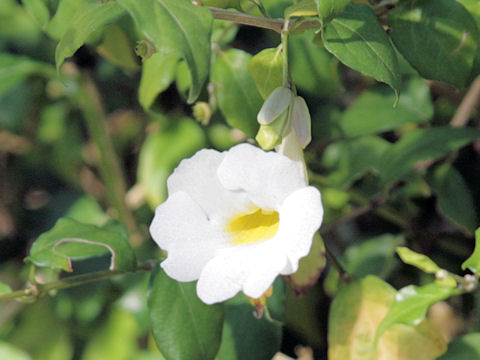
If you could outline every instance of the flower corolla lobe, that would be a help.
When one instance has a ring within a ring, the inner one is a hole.
[[[299,260],[308,254],[314,234],[320,226],[323,215],[320,192],[315,188],[307,185],[305,179],[294,162],[281,154],[267,152],[248,144],[240,144],[223,153],[213,150],[200,150],[192,158],[183,160],[167,181],[169,198],[157,208],[150,229],[153,238],[160,247],[168,252],[167,259],[160,265],[169,276],[179,281],[197,281],[197,293],[201,300],[208,304],[225,301],[242,291],[251,298],[259,298],[272,284],[278,275],[288,275],[297,271]]]

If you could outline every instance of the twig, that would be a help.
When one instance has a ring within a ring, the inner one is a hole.
[[[88,74],[84,73],[82,77],[79,81],[79,89],[77,98],[79,106],[84,115],[90,135],[95,144],[98,148],[100,156],[100,162],[99,166],[107,192],[107,197],[111,206],[116,210],[119,220],[126,225],[131,235],[139,236],[138,227],[132,214],[125,203],[126,191],[125,177],[108,132],[106,124],[106,117],[101,100],[100,94],[93,81]]]
[[[147,263],[140,264],[135,271],[131,272],[120,270],[114,270],[102,271],[69,277],[48,283],[44,284],[31,284],[25,289],[12,292],[6,294],[0,295],[0,301],[12,300],[19,298],[27,299],[30,298],[38,298],[53,290],[58,290],[81,285],[101,280],[112,278],[118,276],[144,271],[152,271],[155,265],[153,262],[145,262]]]
[[[271,19],[227,10],[213,7],[206,7],[211,11],[215,19],[231,21],[238,24],[252,26],[272,30],[280,34],[281,34],[284,24],[286,20],[282,19]],[[321,25],[318,20],[305,20],[294,30],[318,29]],[[291,21],[292,25],[297,21],[299,20]]]
[[[480,76],[478,76],[473,82],[468,91],[464,97],[462,101],[450,123],[451,126],[456,127],[462,127],[466,125],[474,108],[476,108],[479,102],[480,96]]]
[[[330,249],[330,248],[325,238],[323,237],[325,249],[326,258],[338,272],[341,280],[347,282],[353,277],[348,273]]]

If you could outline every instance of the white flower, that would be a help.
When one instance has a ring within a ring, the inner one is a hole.
[[[313,236],[320,226],[323,215],[320,193],[316,188],[307,185],[295,162],[280,154],[265,151],[248,144],[240,144],[223,153],[213,150],[200,150],[192,158],[183,160],[167,181],[169,198],[157,208],[150,230],[153,238],[160,247],[168,252],[167,259],[160,264],[167,274],[174,279],[185,282],[197,280],[197,293],[200,299],[208,304],[225,301],[242,291],[249,297],[258,298],[269,288],[278,275],[288,275],[297,271],[300,259],[309,253]]]

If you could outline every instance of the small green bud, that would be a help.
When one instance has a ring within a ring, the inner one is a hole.
[[[265,150],[271,150],[276,146],[281,144],[284,134],[288,120],[288,107],[281,116],[277,118],[274,122],[266,125],[264,124],[260,125],[259,130],[255,138],[259,145]]]
[[[154,45],[151,41],[145,39],[145,40],[138,41],[136,45],[135,50],[136,55],[142,58],[142,60],[145,60],[152,56],[156,51],[156,49]]]
[[[212,115],[212,111],[208,103],[204,102],[197,102],[193,107],[193,114],[196,120],[200,122],[203,125],[208,125],[209,122]]]
[[[264,103],[257,116],[257,121],[262,125],[267,125],[273,122],[281,116],[288,108],[291,102],[293,94],[289,88],[283,87],[278,87],[271,93]]]

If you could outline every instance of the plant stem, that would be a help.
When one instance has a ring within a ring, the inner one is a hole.
[[[87,127],[91,137],[98,149],[100,157],[100,171],[106,187],[107,197],[109,203],[114,209],[119,220],[125,224],[131,235],[138,234],[138,227],[132,214],[125,203],[126,189],[125,177],[111,140],[109,136],[106,124],[106,116],[101,101],[100,94],[93,81],[87,73],[84,73],[79,82],[79,89],[77,98],[79,106],[85,118]]]
[[[211,11],[215,19],[231,21],[238,24],[247,25],[272,30],[280,34],[281,34],[284,27],[285,19],[272,19],[241,13],[213,7],[206,7]],[[319,29],[321,25],[319,21],[315,20],[304,20],[295,30]],[[291,21],[292,24],[299,20]]]
[[[373,206],[374,202],[368,197],[357,191],[353,189],[350,189],[345,191],[350,197],[354,201],[358,203],[363,206],[369,206],[372,211],[379,216],[403,229],[409,229],[409,222],[399,213],[394,209],[386,205],[382,205],[377,207]],[[309,173],[310,179],[312,179],[321,185],[328,187],[332,186],[329,179],[321,175],[313,173]],[[365,213],[365,208],[359,213],[361,214]]]
[[[131,272],[120,270],[110,270],[78,275],[69,277],[48,283],[44,284],[30,284],[27,288],[9,293],[0,295],[0,301],[12,300],[19,298],[28,298],[32,297],[35,299],[47,294],[49,291],[62,289],[81,285],[93,282],[111,278],[122,275],[130,274],[143,271],[152,271],[155,265],[153,262],[147,262],[137,266],[135,271]]]
[[[326,239],[322,236],[323,240],[325,249],[325,254],[327,259],[338,272],[341,280],[347,282],[351,279],[351,276],[345,269],[337,258],[333,253],[327,243]]]

